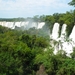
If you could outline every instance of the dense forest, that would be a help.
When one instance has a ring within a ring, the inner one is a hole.
[[[75,69],[74,64],[75,66],[75,48],[73,53],[71,53],[71,57],[67,57],[65,52],[62,50],[58,51],[58,52],[55,56],[53,52],[54,50],[49,43],[49,38],[46,38],[46,36],[42,36],[38,34],[39,35],[35,35],[35,33],[31,33],[32,29],[31,31],[29,30],[21,31],[8,29],[8,28],[0,26],[0,75],[40,75],[41,72],[42,74],[43,75],[48,75],[46,74],[51,75],[75,75]],[[40,69],[38,68],[41,67]]]
[[[56,55],[53,53],[54,49],[51,45],[52,43],[50,41],[49,35],[46,34],[43,30],[39,29],[31,28],[28,30],[23,30],[25,31],[19,30],[13,29],[13,30],[6,27],[4,27],[0,26],[0,75],[75,75],[75,48],[73,49],[73,53],[70,54],[70,57],[67,56],[65,52],[66,51],[60,50],[58,51]],[[54,23],[56,22],[60,23],[61,27],[60,25],[60,31],[61,29],[62,24],[66,23],[68,25],[67,28],[67,36],[69,36],[69,34],[70,34],[73,27],[75,23],[75,10],[70,10],[72,11],[68,11],[65,13],[55,13],[52,15],[45,15],[39,16],[37,15],[32,18],[31,17],[25,18],[0,18],[0,21],[24,21],[33,19],[33,21],[38,22],[45,22],[47,27],[50,29],[52,29]],[[68,4],[72,5],[75,5],[75,0],[71,0],[73,1]]]

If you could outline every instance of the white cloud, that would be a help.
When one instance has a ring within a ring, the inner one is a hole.
[[[66,7],[68,5],[63,2],[65,1],[57,0],[37,0],[39,1],[34,0],[30,1],[31,0],[4,0],[6,1],[0,0],[0,10],[16,10],[29,9],[34,8],[38,7],[36,8],[45,7],[50,7],[48,8],[52,7],[50,8],[54,7],[52,8],[58,8],[63,6]]]
[[[28,0],[0,0],[0,11],[5,12],[12,12],[17,13],[18,11],[18,15],[20,13],[30,13],[28,14],[32,13],[31,14],[37,13],[35,14],[42,13],[46,13],[48,11],[56,10],[61,9],[67,8],[66,9],[68,8],[68,4],[65,2],[69,2],[65,0],[60,1],[62,0],[30,0],[32,1]],[[60,11],[61,11],[62,10],[60,10]]]

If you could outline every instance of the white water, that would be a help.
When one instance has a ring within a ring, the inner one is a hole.
[[[55,23],[52,31],[52,36],[51,39],[53,39],[54,41],[57,41],[57,43],[54,45],[51,46],[54,47],[54,54],[56,54],[59,50],[64,50],[66,53],[67,56],[70,56],[70,55],[73,52],[73,47],[74,47],[73,45],[74,45],[73,40],[75,42],[75,34],[74,34],[75,33],[75,25],[70,36],[70,39],[72,39],[72,41],[69,41],[69,39],[68,38],[66,38],[66,27],[68,26],[66,24],[63,24],[62,29],[61,29],[61,35],[60,38],[58,38],[59,35],[58,32],[59,32],[59,24],[57,23]],[[68,39],[66,40],[66,39]],[[68,41],[67,40],[68,40]]]
[[[70,53],[74,52],[73,51],[73,47],[71,43],[69,42],[65,42],[61,45],[63,45],[63,48],[62,48],[67,54],[67,56],[70,56]]]
[[[13,29],[14,27],[14,22],[7,22],[3,21],[5,22],[0,22],[0,25]]]
[[[18,27],[21,27],[21,22],[15,22],[15,24],[14,25]]]
[[[51,36],[51,39],[53,39],[54,41],[57,41],[59,43],[55,45],[53,42],[50,42],[52,44],[52,47],[54,47],[54,49],[55,51],[54,52],[56,54],[59,50],[64,50],[67,53],[68,57],[70,55],[70,53],[72,53],[73,52],[73,47],[75,47],[75,26],[73,27],[71,34],[70,34],[69,39],[68,38],[66,38],[66,27],[68,26],[66,24],[63,24],[62,29],[61,29],[61,35],[60,35],[60,38],[58,37],[59,36],[59,27],[60,26],[59,23],[55,23],[53,27],[52,34],[49,35]],[[39,29],[42,28],[45,25],[45,22],[40,22],[39,24],[38,22],[36,23],[36,22],[31,22],[29,23],[29,21],[26,21],[26,22],[5,22],[5,21],[4,22],[0,22],[0,25],[4,26],[12,29],[14,29],[16,25],[17,27],[20,27],[23,26],[25,29],[28,29],[33,27],[35,27],[36,29]],[[70,40],[70,41],[65,41],[67,39]],[[70,39],[72,39],[70,40]],[[51,41],[52,41],[52,40]],[[72,41],[71,41],[72,40]]]
[[[6,22],[6,27],[10,26],[9,27],[9,28],[13,28],[14,22]]]
[[[27,21],[23,22],[10,22],[2,21],[1,23],[0,21],[0,25],[13,29],[16,27],[14,26],[18,27],[22,27],[23,25],[24,29],[28,29],[34,27],[37,29],[38,29],[42,28],[45,24],[45,22],[39,22],[41,23],[35,22],[31,22]]]
[[[45,24],[45,22],[40,22],[42,23],[38,23],[38,25],[37,29],[41,29]]]
[[[33,28],[33,27],[37,28],[37,23],[35,22],[29,22],[29,23],[26,27],[26,29]]]
[[[63,24],[61,32],[60,40],[63,41],[64,41],[64,40],[66,37],[66,29],[67,25],[65,24]]]
[[[73,41],[71,42],[74,47],[75,45],[75,26],[74,26],[70,35],[69,38],[70,39]]]
[[[57,23],[55,23],[53,27],[51,38],[55,40],[57,40],[59,35],[59,24]]]

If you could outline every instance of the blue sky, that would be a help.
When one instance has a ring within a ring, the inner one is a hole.
[[[72,10],[75,8],[73,7],[68,5],[69,2],[73,0],[0,0],[0,18],[13,18],[22,17],[26,18],[27,17],[32,17],[36,15],[52,15],[54,13],[66,13],[64,12]]]

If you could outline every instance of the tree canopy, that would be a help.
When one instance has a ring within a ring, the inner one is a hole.
[[[65,54],[65,53],[66,52],[62,53],[64,51],[60,51],[55,55],[53,52],[54,50],[50,44],[50,41],[48,39],[41,36],[32,35],[32,33],[30,34],[29,32],[33,31],[31,30],[32,31],[28,30],[22,31],[12,30],[8,28],[0,26],[0,75],[35,75],[39,74],[52,75],[75,75],[75,48],[74,49],[72,54],[71,52],[71,57],[67,57]],[[39,67],[41,66],[43,65],[43,66],[40,70]]]
[[[71,0],[73,1],[69,2],[69,5],[71,5],[75,7],[75,0]]]

